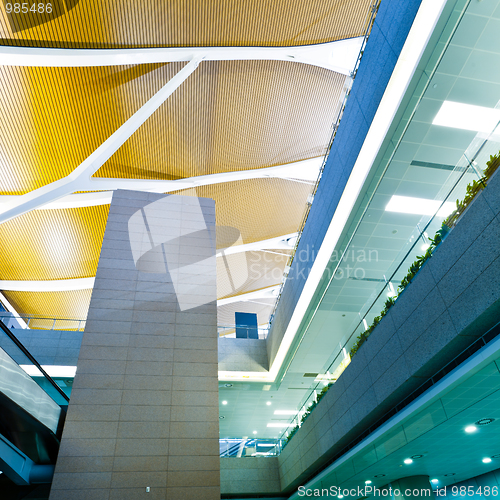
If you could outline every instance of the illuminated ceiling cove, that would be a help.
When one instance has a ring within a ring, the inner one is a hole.
[[[0,234],[0,291],[19,313],[45,317],[85,319],[111,198],[114,189],[134,189],[215,198],[219,249],[224,249],[234,228],[241,233],[229,255],[218,254],[219,324],[233,324],[235,311],[257,312],[260,325],[267,322],[275,301],[274,289],[279,285],[329,142],[332,124],[350,82],[349,69],[354,67],[370,6],[367,0],[300,2],[291,0],[268,3],[257,1],[192,2],[188,10],[184,2],[100,2],[59,0],[52,2],[52,12],[20,14],[0,9]],[[228,284],[224,259],[233,261],[235,287]]]

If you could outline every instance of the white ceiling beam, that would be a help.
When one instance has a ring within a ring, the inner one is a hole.
[[[202,57],[197,57],[184,66],[176,75],[153,96],[72,172],[67,176],[52,183],[20,196],[16,201],[15,205],[0,214],[0,224],[9,220],[69,194],[80,189],[82,182],[89,179],[125,142],[166,100],[195,70],[201,61]]]
[[[313,182],[317,180],[324,157],[316,157],[278,166],[221,173],[199,176],[171,181],[165,180],[132,179],[110,178],[99,178],[81,179],[76,190],[80,191],[89,190],[100,190],[100,192],[70,194],[35,208],[40,210],[74,208],[111,204],[112,190],[125,189],[163,193],[221,183],[260,178],[280,178],[288,180],[304,180]],[[18,204],[24,195],[0,195],[0,213],[5,212]]]
[[[202,56],[207,61],[250,60],[273,60],[286,61],[313,65],[347,75],[350,75],[354,67],[362,45],[363,37],[356,37],[348,39],[325,43],[301,46],[285,47],[179,47],[157,48],[101,49],[62,49],[0,46],[0,65],[9,66],[55,67],[89,67],[189,61]]]
[[[60,292],[92,289],[94,285],[95,277],[89,277],[87,278],[64,279],[54,280],[0,280],[0,290],[7,291],[38,292]]]

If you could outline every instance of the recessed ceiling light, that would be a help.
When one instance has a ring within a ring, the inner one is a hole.
[[[492,459],[488,457],[486,457],[482,459],[482,462],[485,463],[491,463],[492,461]]]
[[[371,480],[367,480],[366,479],[365,484],[367,484],[367,485],[372,483],[372,481]]]
[[[411,455],[411,459],[419,459],[424,457],[425,456],[421,454],[417,454],[412,456]]]
[[[404,463],[406,464],[410,464],[414,461],[410,458],[408,458],[404,460]]]
[[[229,388],[233,387],[233,384],[228,383],[223,385],[225,386],[223,387]]]
[[[385,474],[378,474],[374,476],[376,478],[385,477]]]
[[[482,426],[487,425],[491,423],[496,419],[493,418],[483,418],[474,423],[476,424],[474,425]]]
[[[500,454],[495,454],[497,455],[492,455],[491,458],[497,459],[495,458],[500,458]]]
[[[219,419],[223,419],[226,417],[223,416],[219,416]]]
[[[257,431],[253,431],[253,434],[257,434]]]
[[[500,110],[491,108],[449,101],[444,101],[439,111],[433,121],[433,125],[445,126],[449,127],[478,132],[489,133],[493,132],[500,120]]]
[[[224,400],[223,402],[222,400],[222,405],[227,405],[228,402]]]
[[[472,433],[476,431],[477,429],[478,428],[474,425],[470,425],[465,428],[465,432],[470,433]]]
[[[341,499],[345,497],[344,496],[340,494],[340,496],[339,494],[337,498]]]
[[[444,202],[441,208],[442,201],[437,200],[433,200],[421,198],[402,196],[393,195],[390,200],[385,209],[385,211],[419,215],[433,215],[437,213],[438,216],[445,217],[451,213],[456,207],[454,202]]]
[[[455,473],[447,473],[449,474],[444,474],[445,477],[455,476],[457,474]]]
[[[436,484],[440,481],[437,479],[431,479],[431,483]]]
[[[267,401],[266,404],[268,406],[270,406],[272,403],[269,401]]]

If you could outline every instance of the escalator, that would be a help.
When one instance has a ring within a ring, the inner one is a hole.
[[[54,467],[56,460],[69,397],[60,387],[43,369],[24,346],[19,341],[12,330],[0,321],[0,472],[0,488],[2,500],[33,499],[44,499],[48,498]],[[31,367],[42,376],[33,378],[28,375],[26,367]]]

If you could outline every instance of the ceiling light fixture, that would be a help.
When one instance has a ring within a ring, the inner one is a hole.
[[[257,435],[257,431],[253,431],[254,436],[256,433]]]
[[[410,464],[413,463],[413,460],[410,458],[408,458],[404,460],[405,465],[406,464]]]
[[[270,406],[272,403],[269,401],[267,401],[266,404],[268,406]]]
[[[445,477],[449,477],[454,476],[457,474],[455,473],[447,473],[449,474],[444,474]]]
[[[477,429],[478,428],[474,425],[470,425],[466,427],[465,430],[466,433],[472,433],[476,431]]]
[[[474,425],[482,426],[487,425],[491,423],[496,419],[493,418],[483,418],[474,423],[476,424]]]
[[[485,463],[491,463],[492,461],[492,459],[488,457],[486,457],[482,459],[482,462]]]
[[[401,196],[393,195],[390,200],[385,209],[385,211],[402,213],[420,215],[429,215],[431,216],[437,213],[437,216],[444,217],[452,213],[455,208],[455,203],[451,202],[444,202],[441,208],[442,201],[413,197]]]
[[[226,405],[229,403],[226,401],[222,401],[222,405]]]
[[[372,481],[370,480],[366,480],[365,483],[366,484],[368,485],[372,483]]]
[[[383,474],[378,474],[373,477],[377,478],[384,477],[387,475]]]
[[[493,132],[500,120],[500,110],[491,108],[449,101],[444,101],[432,124],[442,126],[478,132],[489,133]]]
[[[220,421],[221,420],[225,418],[224,416],[219,416]]]
[[[410,458],[415,460],[418,459],[422,458],[425,456],[421,454],[417,454],[410,457]]]
[[[437,479],[431,479],[431,483],[436,484],[440,481]]]

